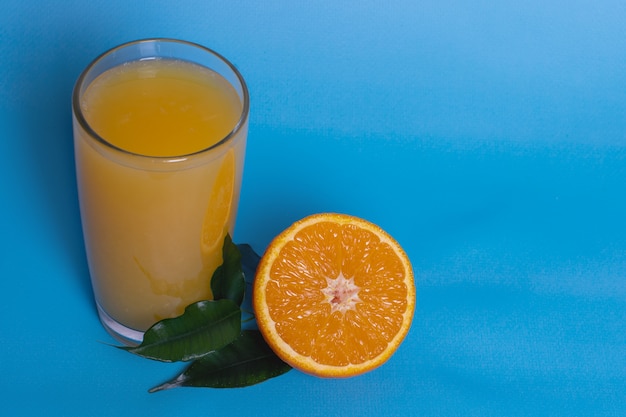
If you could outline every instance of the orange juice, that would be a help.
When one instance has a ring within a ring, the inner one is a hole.
[[[180,315],[190,303],[211,298],[210,278],[222,261],[222,244],[226,233],[233,233],[243,167],[247,125],[236,127],[242,120],[242,98],[225,78],[205,67],[180,60],[160,58],[134,61],[107,70],[95,78],[84,91],[80,103],[80,110],[89,129],[74,119],[77,176],[85,241],[94,292],[98,307],[113,320],[131,329],[143,331],[160,319]]]

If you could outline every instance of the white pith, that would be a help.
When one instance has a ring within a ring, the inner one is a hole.
[[[347,278],[340,272],[337,278],[326,278],[327,286],[322,291],[331,307],[331,313],[338,311],[344,314],[350,310],[354,310],[357,303],[362,301],[358,295],[360,288],[354,282],[354,278]]]

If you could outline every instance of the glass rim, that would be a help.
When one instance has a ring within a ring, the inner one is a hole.
[[[74,86],[72,94],[72,107],[74,116],[81,127],[88,135],[109,149],[131,156],[148,160],[170,163],[183,162],[192,157],[200,155],[221,147],[235,137],[246,124],[249,113],[249,92],[244,78],[234,65],[222,55],[209,48],[194,42],[172,38],[146,38],[123,43],[107,50],[99,55],[88,64],[79,76]],[[113,144],[97,133],[85,119],[80,104],[81,90],[89,72],[104,58],[118,51],[131,46],[146,43],[159,43],[159,42],[185,45],[209,53],[226,65],[235,76],[241,87],[242,93],[242,107],[240,116],[231,131],[218,141],[208,147],[186,154],[166,156],[152,156],[130,151]]]

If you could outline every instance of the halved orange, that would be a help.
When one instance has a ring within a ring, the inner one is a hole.
[[[415,306],[415,288],[412,268],[406,253],[390,235],[374,224],[350,215],[331,213],[322,213],[307,217],[293,224],[277,236],[270,244],[258,266],[253,289],[253,305],[259,329],[269,345],[283,361],[306,373],[322,377],[350,377],[372,370],[387,361],[397,349],[410,328]]]

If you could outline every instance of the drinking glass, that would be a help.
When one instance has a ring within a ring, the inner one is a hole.
[[[210,278],[222,261],[222,245],[227,234],[233,235],[243,170],[248,126],[249,98],[245,81],[237,69],[221,55],[201,45],[174,39],[146,39],[120,45],[100,55],[82,72],[75,85],[72,98],[75,161],[83,233],[91,281],[99,317],[106,330],[119,341],[130,345],[140,343],[146,330],[157,321],[182,314],[187,305],[211,297]]]

